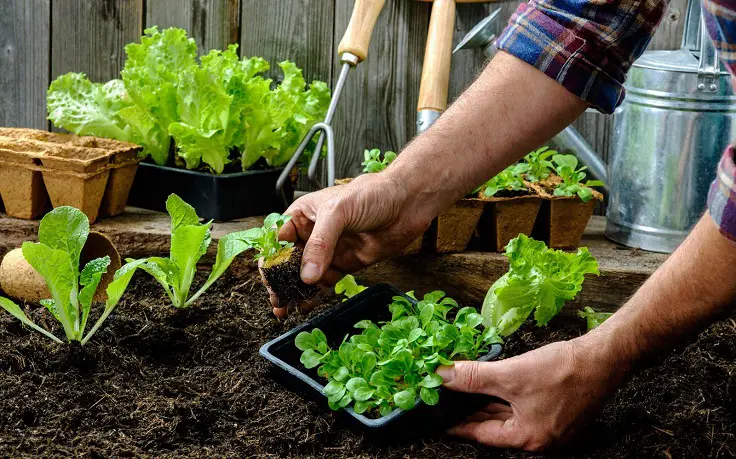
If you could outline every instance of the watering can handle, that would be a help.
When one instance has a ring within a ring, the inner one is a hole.
[[[357,57],[357,62],[361,62],[367,58],[368,50],[372,33],[378,17],[384,5],[385,0],[356,0],[350,21],[343,37],[338,46],[338,54],[342,56],[344,53],[349,53]]]
[[[698,82],[697,86],[698,92],[713,93],[717,92],[719,88],[720,64],[718,56],[718,52],[711,40],[705,22],[705,18],[701,17],[701,22],[700,47],[700,53],[698,67]]]

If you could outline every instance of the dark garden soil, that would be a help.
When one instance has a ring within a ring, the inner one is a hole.
[[[181,312],[168,305],[159,286],[138,273],[127,295],[96,337],[84,348],[55,345],[37,333],[30,332],[4,312],[0,314],[0,457],[390,457],[527,457],[522,454],[464,444],[443,436],[396,444],[381,444],[341,427],[332,414],[286,390],[273,379],[268,365],[258,354],[259,346],[303,321],[306,316],[297,314],[282,323],[273,318],[264,290],[255,279],[244,280],[226,276],[194,308]],[[624,457],[734,457],[736,453],[736,323],[731,318],[710,328],[693,344],[677,351],[660,365],[639,374],[612,402],[586,432],[575,450],[565,451],[564,456],[613,458]],[[548,329],[524,328],[509,343],[508,354],[516,354],[552,341],[571,338],[582,333],[582,322]],[[39,309],[32,314],[37,321],[51,325],[47,311]]]

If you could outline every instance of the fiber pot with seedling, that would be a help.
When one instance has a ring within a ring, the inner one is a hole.
[[[312,299],[320,292],[316,285],[310,285],[303,282],[300,274],[303,249],[290,242],[279,240],[278,233],[282,226],[290,220],[290,216],[273,213],[266,217],[262,228],[253,228],[244,232],[243,238],[256,252],[256,259],[265,284],[278,299],[280,307],[298,306],[303,303]]]
[[[454,360],[490,360],[500,356],[503,341],[513,334],[533,313],[537,325],[546,325],[580,290],[586,274],[598,274],[597,262],[584,248],[573,254],[548,249],[545,244],[522,235],[508,243],[506,254],[510,262],[509,271],[490,288],[480,313],[473,307],[463,307],[440,291],[431,292],[419,299],[412,293],[403,294],[386,284],[378,284],[352,296],[339,307],[329,311],[263,346],[260,353],[283,371],[280,375],[286,384],[345,414],[352,423],[374,432],[406,434],[423,433],[445,427],[488,401],[488,397],[456,393],[441,389],[442,380],[434,371],[441,365],[451,365]]]
[[[530,170],[528,163],[518,163],[507,168],[476,189],[474,193],[478,200],[488,202],[478,224],[478,233],[484,245],[495,251],[501,251],[507,245],[510,240],[520,234],[530,235],[542,203],[541,199],[537,193],[524,178],[524,174]]]
[[[555,154],[552,158],[554,173],[533,183],[532,187],[543,197],[544,201],[538,222],[534,230],[534,235],[549,242],[550,247],[559,248],[576,248],[579,244],[583,233],[592,214],[597,201],[602,201],[603,195],[592,188],[602,186],[603,182],[596,180],[589,180],[584,182],[587,167],[578,167],[578,159],[573,155],[567,155]]]

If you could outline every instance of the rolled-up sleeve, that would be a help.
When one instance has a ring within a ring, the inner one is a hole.
[[[719,228],[722,234],[732,240],[736,242],[736,164],[735,160],[734,147],[729,147],[724,154],[719,164],[716,180],[712,184],[708,199],[709,213]]]
[[[548,75],[568,90],[604,113],[611,113],[622,101],[625,94],[623,86],[627,72],[636,58],[644,52],[669,2],[662,0],[623,0],[619,1],[593,0],[589,1],[571,0],[532,0],[518,8],[496,43],[496,47],[521,59]]]

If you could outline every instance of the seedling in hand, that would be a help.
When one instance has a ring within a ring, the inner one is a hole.
[[[287,223],[291,218],[290,216],[273,213],[266,217],[262,228],[254,228],[244,232],[243,239],[251,247],[256,250],[256,258],[259,262],[260,269],[265,282],[270,290],[279,298],[279,307],[287,307],[291,305],[298,305],[313,298],[318,292],[318,288],[314,285],[309,285],[303,282],[300,275],[303,249],[290,242],[279,240],[278,234],[283,225]]]
[[[83,345],[92,337],[116,306],[128,285],[137,266],[136,264],[126,264],[115,273],[113,280],[106,289],[107,297],[104,311],[88,334],[84,335],[95,292],[110,263],[110,258],[107,256],[89,261],[80,271],[80,255],[89,234],[89,222],[84,213],[73,207],[63,206],[55,209],[47,214],[41,221],[38,234],[39,243],[25,242],[22,247],[23,257],[44,279],[53,298],[40,301],[62,325],[68,342],[79,342]],[[60,339],[31,320],[17,304],[8,299],[0,297],[0,306],[29,327],[58,343],[63,343]]]
[[[219,240],[215,264],[208,278],[199,290],[190,297],[190,291],[197,269],[197,262],[206,253],[211,241],[210,230],[212,222],[201,224],[194,208],[173,193],[167,200],[166,206],[171,219],[171,244],[169,258],[153,257],[145,259],[127,261],[138,263],[141,268],[152,276],[161,284],[174,306],[178,308],[185,308],[190,306],[224,273],[236,257],[251,247],[245,240],[245,231],[228,234]]]
[[[554,191],[554,196],[573,196],[577,195],[583,202],[588,202],[593,196],[593,191],[590,187],[601,186],[605,185],[602,181],[596,180],[592,180],[582,183],[587,174],[584,171],[588,168],[584,166],[578,169],[578,159],[573,155],[558,155],[553,156],[554,167],[556,172],[561,178],[563,182],[556,187]]]
[[[396,159],[397,155],[394,151],[386,151],[381,160],[381,151],[377,149],[366,150],[364,152],[364,161],[362,164],[364,173],[374,173],[383,171]]]

